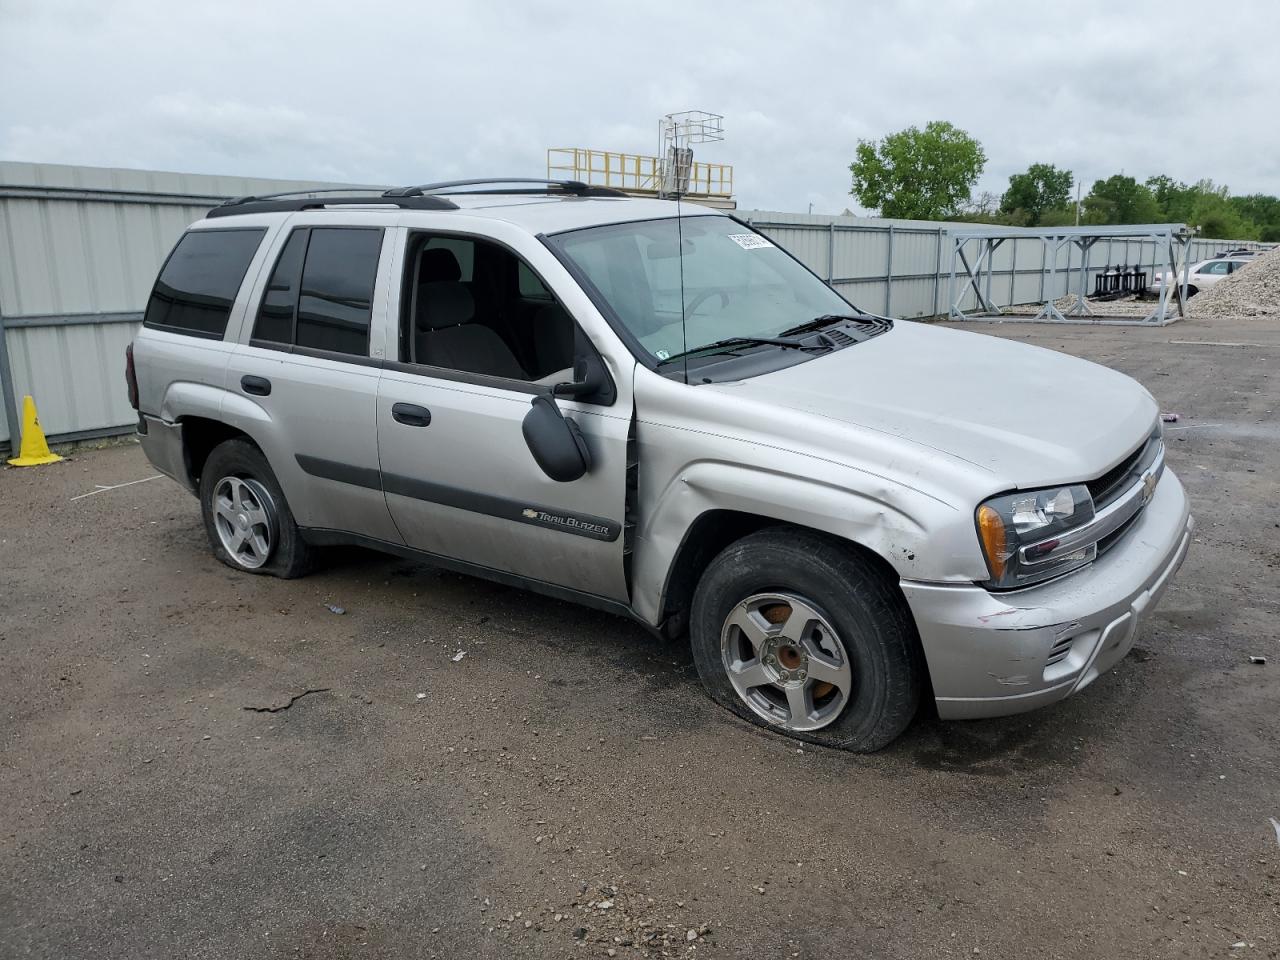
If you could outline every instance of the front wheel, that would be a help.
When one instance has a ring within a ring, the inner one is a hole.
[[[728,546],[709,566],[696,590],[691,617],[691,637],[696,667],[711,697],[745,719],[798,738],[861,753],[886,746],[906,729],[918,708],[924,672],[918,637],[905,602],[891,581],[850,547],[820,533],[771,527]]]
[[[209,454],[201,474],[200,497],[207,536],[217,559],[238,570],[290,578],[303,575],[311,567],[311,550],[302,537],[280,487],[262,452],[248,440],[233,439],[221,443]]]

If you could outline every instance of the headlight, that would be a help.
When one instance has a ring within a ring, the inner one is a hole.
[[[1048,579],[1092,561],[1096,555],[1096,543],[1063,554],[1059,549],[1062,535],[1095,519],[1093,503],[1087,488],[1081,484],[1064,487],[1035,491],[1022,491],[993,498],[982,504],[976,512],[977,529],[991,576],[987,586],[1003,589],[1025,586]]]

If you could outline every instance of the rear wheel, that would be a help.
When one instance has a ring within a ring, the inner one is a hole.
[[[711,697],[746,719],[797,738],[855,751],[872,751],[887,745],[908,726],[918,707],[924,671],[916,630],[900,594],[886,577],[850,547],[820,533],[772,527],[731,544],[709,566],[696,590],[690,622],[695,664]]]
[[[279,484],[260,450],[246,439],[232,439],[217,445],[206,460],[200,479],[200,497],[207,536],[217,559],[238,570],[290,578],[303,575],[311,567],[312,551],[302,538]]]

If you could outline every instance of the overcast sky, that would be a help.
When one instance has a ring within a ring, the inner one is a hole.
[[[398,183],[490,175],[544,176],[546,148],[569,145],[654,154],[660,115],[696,108],[725,114],[726,141],[696,148],[696,159],[733,163],[740,207],[833,213],[852,206],[847,168],[858,140],[938,119],[954,122],[983,143],[989,160],[978,189],[1002,193],[1009,175],[1038,160],[1068,167],[1084,184],[1122,170],[1140,179],[1159,172],[1187,181],[1209,177],[1239,193],[1280,193],[1280,108],[1276,82],[1280,2],[1078,2],[777,2],[478,0],[379,2],[63,0],[0,0],[0,158],[256,176]]]

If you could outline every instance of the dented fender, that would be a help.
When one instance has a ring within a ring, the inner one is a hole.
[[[902,578],[971,581],[976,547],[970,546],[962,524],[957,527],[955,508],[918,491],[892,483],[877,482],[833,465],[809,464],[814,469],[808,474],[783,473],[763,466],[717,460],[699,460],[678,469],[652,498],[646,498],[635,548],[633,605],[642,618],[655,625],[661,617],[669,572],[691,528],[707,512],[726,509],[825,532],[857,544],[881,556]]]

